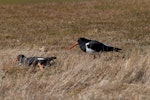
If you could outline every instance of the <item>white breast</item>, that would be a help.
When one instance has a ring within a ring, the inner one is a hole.
[[[85,44],[86,48],[86,52],[90,53],[94,53],[96,51],[90,48],[88,48],[89,43],[87,43]]]

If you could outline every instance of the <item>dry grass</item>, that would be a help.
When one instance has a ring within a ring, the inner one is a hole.
[[[118,0],[93,0],[73,2],[74,1],[67,2],[67,0],[60,2],[54,0],[54,1],[44,3],[8,4],[0,4],[0,11],[1,14],[0,19],[0,66],[0,99],[5,100],[54,100],[62,99],[84,100],[149,100],[150,96],[150,65],[150,34],[149,36],[150,30],[149,26],[150,20],[149,18],[150,14],[150,0],[124,0],[126,1]],[[81,36],[100,41],[123,49],[122,53],[117,53],[113,52],[109,53],[104,53],[95,60],[91,59],[91,55],[83,53],[79,48],[74,48],[71,52],[66,49]],[[39,71],[39,69],[24,66],[19,66],[12,60],[19,54],[24,54],[27,56],[57,56],[57,59],[50,68],[46,68],[44,72]],[[43,47],[47,47],[47,52],[40,51],[39,48]]]

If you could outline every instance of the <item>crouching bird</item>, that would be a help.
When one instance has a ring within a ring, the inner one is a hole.
[[[55,58],[56,60],[56,57],[26,57],[22,54],[18,55],[15,60],[16,61],[17,61],[19,65],[33,66],[35,66],[33,67],[37,66],[41,69],[39,70],[43,70],[45,66],[46,67],[47,65],[47,67],[51,66],[51,60],[52,62]]]
[[[77,42],[69,47],[68,49],[70,50],[71,49],[77,45],[79,45],[80,49],[85,52],[94,54],[95,53],[99,53],[100,54],[102,52],[116,51],[117,52],[121,50],[122,50],[122,49],[110,46],[95,40],[92,40],[81,37],[82,38],[78,38]],[[95,54],[94,57],[95,59]]]

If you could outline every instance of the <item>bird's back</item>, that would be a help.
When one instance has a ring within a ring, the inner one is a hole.
[[[87,47],[92,49],[96,51],[94,52],[99,52],[103,50],[104,46],[102,43],[94,40],[95,41],[92,41],[88,42],[88,43]]]
[[[95,41],[90,41],[88,47],[96,51],[97,52],[103,51],[107,52],[112,51],[117,51],[117,52],[122,49],[118,48],[116,48],[102,43],[94,40]]]

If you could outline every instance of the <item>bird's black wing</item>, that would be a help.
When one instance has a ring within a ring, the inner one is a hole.
[[[97,52],[103,51],[103,49],[104,45],[100,42],[96,41],[89,41],[91,42],[87,42],[89,43],[88,48],[90,48],[96,51]]]
[[[32,65],[35,59],[35,57],[29,57],[26,59],[26,63],[28,66]]]
[[[116,48],[102,43],[97,41],[89,41],[91,42],[87,42],[89,43],[88,48],[90,48],[96,51],[97,52],[104,51],[108,52],[111,51],[116,51],[117,52],[122,49],[118,48]]]

